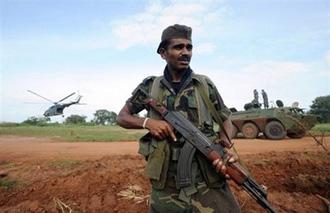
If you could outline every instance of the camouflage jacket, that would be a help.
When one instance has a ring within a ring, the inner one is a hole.
[[[192,73],[185,81],[180,90],[176,93],[169,82],[165,78],[164,76],[156,77],[153,76],[145,78],[142,83],[138,85],[137,89],[141,88],[148,92],[155,98],[170,110],[180,111],[184,115],[197,127],[212,140],[216,139],[217,135],[214,130],[214,122],[207,107],[195,85],[200,82],[207,90],[208,95],[223,120],[229,119],[230,114],[230,110],[225,106],[217,89],[210,79],[205,76]],[[140,139],[139,153],[146,157],[148,161],[146,167],[146,174],[151,180],[153,187],[160,189],[164,188],[168,175],[168,170],[170,162],[171,152],[171,147],[167,141],[158,141],[152,138],[150,134],[147,134]],[[200,168],[203,174],[204,180],[211,186],[220,181],[219,177],[209,165],[207,162],[203,163],[204,159],[200,158]],[[130,99],[128,100],[131,112],[136,114],[145,109],[145,107],[138,103],[133,103]],[[151,118],[159,119],[159,116],[150,109],[147,116]]]

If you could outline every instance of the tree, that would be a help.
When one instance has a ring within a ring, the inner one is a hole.
[[[109,121],[108,119],[109,124],[113,125],[116,124],[117,114],[115,112],[111,111],[110,112]]]
[[[101,110],[97,110],[94,114],[94,122],[97,124],[103,125],[110,124],[112,125],[116,123],[117,114],[115,112],[106,110],[107,109],[99,109]]]
[[[328,96],[322,96],[315,98],[312,105],[310,106],[311,108],[309,112],[309,113],[314,114],[320,116],[320,120],[318,120],[322,123],[330,123],[330,95],[326,95]]]
[[[30,117],[26,120],[22,122],[22,124],[35,125],[39,125],[41,126],[46,124],[46,123],[50,121],[50,118],[48,117],[38,117],[32,116]]]
[[[81,124],[86,123],[86,116],[80,115],[72,115],[70,116],[65,119],[65,123],[70,124]]]

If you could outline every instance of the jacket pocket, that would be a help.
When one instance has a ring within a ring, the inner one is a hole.
[[[146,173],[149,178],[155,180],[160,181],[163,168],[163,167],[166,157],[165,146],[166,142],[164,141],[160,141],[152,140],[151,147],[149,150],[152,150],[149,154],[146,167]]]
[[[147,134],[141,137],[139,141],[139,146],[138,153],[144,156],[146,160],[147,160],[150,154],[153,150],[154,148],[152,146],[152,137],[150,133],[147,133]]]

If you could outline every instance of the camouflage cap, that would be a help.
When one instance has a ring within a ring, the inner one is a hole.
[[[175,24],[166,28],[163,32],[161,38],[161,42],[159,45],[157,49],[157,53],[160,53],[160,50],[163,46],[165,42],[171,39],[176,38],[183,38],[187,39],[191,41],[192,28],[184,25]]]

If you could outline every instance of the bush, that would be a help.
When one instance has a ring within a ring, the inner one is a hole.
[[[26,120],[21,123],[24,124],[38,126],[46,126],[47,124],[50,120],[50,118],[48,117],[37,117],[33,116],[31,117],[30,117]]]
[[[1,122],[0,125],[0,127],[15,127],[19,126],[19,123],[11,122]]]
[[[67,117],[65,121],[66,124],[82,124],[86,123],[86,116],[80,115],[72,115],[68,117]]]

